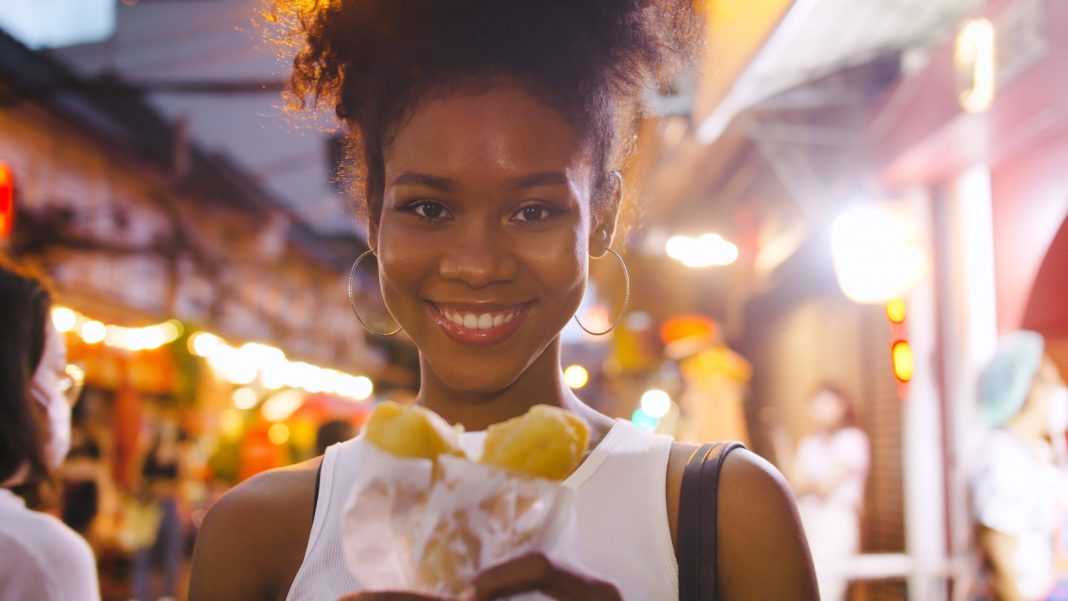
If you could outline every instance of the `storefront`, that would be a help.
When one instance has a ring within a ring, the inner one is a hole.
[[[1068,211],[1068,86],[1062,74],[1068,57],[1068,5],[1052,0],[995,0],[964,22],[951,42],[932,50],[923,68],[903,78],[873,111],[866,134],[874,168],[888,197],[898,199],[926,227],[932,261],[931,275],[909,298],[915,316],[909,331],[916,354],[917,379],[907,400],[915,438],[906,447],[907,488],[913,489],[907,508],[914,553],[935,565],[947,565],[947,573],[929,575],[926,584],[914,579],[919,590],[942,591],[937,579],[955,571],[954,562],[968,555],[971,531],[966,492],[967,447],[977,431],[973,411],[977,376],[994,347],[998,334],[1027,327],[1045,334],[1050,352],[1067,374],[1068,278],[1065,274],[1068,243],[1065,221]],[[937,454],[945,460],[932,467],[930,457]],[[932,509],[931,493],[943,500]]]

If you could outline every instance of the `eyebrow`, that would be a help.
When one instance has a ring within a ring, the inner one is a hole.
[[[421,185],[437,189],[446,192],[454,192],[458,187],[457,182],[449,178],[411,171],[407,171],[397,176],[390,184],[394,186],[403,185]],[[568,185],[568,179],[562,172],[541,172],[518,177],[511,180],[509,185],[510,189],[523,189],[533,187],[551,185]]]

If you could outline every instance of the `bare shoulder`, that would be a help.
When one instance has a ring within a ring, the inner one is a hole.
[[[818,598],[809,550],[792,495],[784,479],[777,469],[761,457],[747,450],[737,448],[725,459],[720,477],[718,500],[718,549],[721,595],[726,598],[763,599],[792,599],[805,600]],[[669,518],[674,535],[682,476],[686,463],[698,447],[686,444],[675,444],[672,449],[667,474]]]
[[[807,542],[792,495],[785,480],[778,470],[763,458],[747,450],[740,449],[730,454],[724,462],[720,484],[718,525],[722,578],[720,586],[725,598],[818,599],[817,587]]]
[[[322,458],[316,458],[296,465],[268,471],[254,476],[223,495],[209,510],[199,532],[193,560],[189,597],[191,601],[284,599],[303,559],[312,523],[317,471]]]

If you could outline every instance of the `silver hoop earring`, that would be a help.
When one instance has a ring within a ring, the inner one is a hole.
[[[596,336],[606,335],[616,328],[626,313],[629,304],[630,292],[630,282],[629,273],[624,260],[618,253],[610,248],[606,248],[606,251],[612,254],[618,261],[622,269],[625,283],[625,294],[622,308],[619,314],[608,329],[602,332],[594,332],[588,329],[582,324],[577,315],[573,317],[574,321],[578,324],[581,329],[589,334]]]
[[[371,328],[361,317],[356,307],[353,291],[353,281],[357,269],[362,260],[369,255],[374,255],[374,251],[371,248],[360,255],[356,260],[350,270],[348,281],[348,297],[353,314],[364,329],[370,333],[379,336],[394,336],[402,330],[402,326],[398,325],[396,329],[390,332],[379,332]]]

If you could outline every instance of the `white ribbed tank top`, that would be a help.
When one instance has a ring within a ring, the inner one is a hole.
[[[624,420],[617,420],[602,440],[564,484],[573,489],[578,532],[579,558],[589,570],[614,580],[626,601],[657,601],[678,599],[677,566],[670,535],[665,496],[666,469],[672,442],[670,437],[648,433]],[[322,463],[318,497],[308,544],[304,558],[287,596],[287,601],[336,601],[340,597],[362,589],[344,565],[341,537],[341,510],[348,497],[353,476],[358,469],[360,444],[358,438],[328,447]]]

